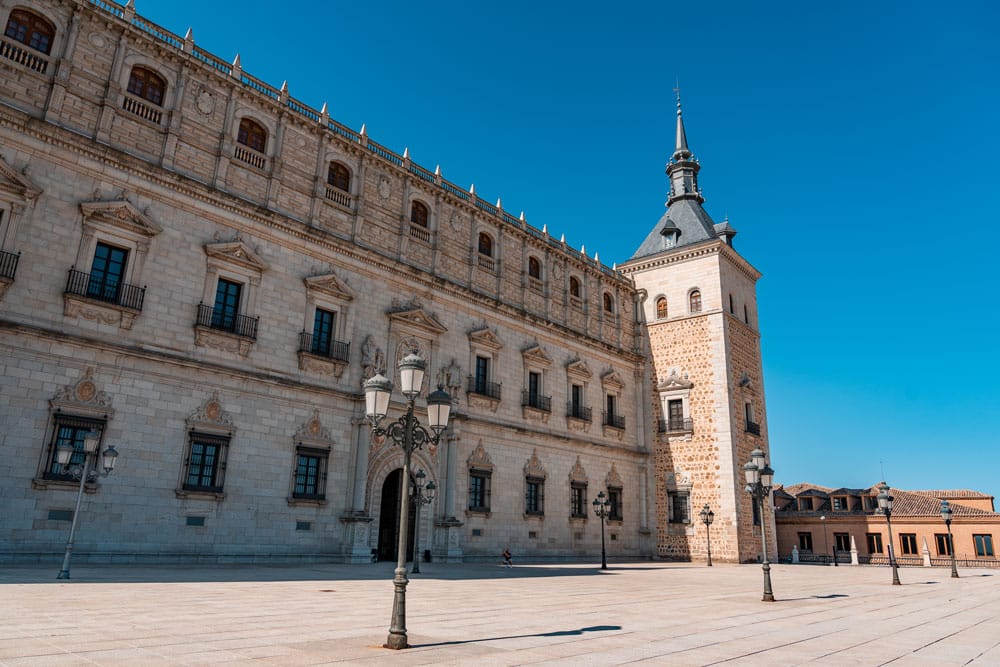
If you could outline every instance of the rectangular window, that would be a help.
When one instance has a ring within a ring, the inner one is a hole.
[[[877,508],[877,499],[873,496],[863,496],[863,511],[875,511]]]
[[[293,494],[293,498],[320,500],[325,499],[326,466],[328,454],[324,451],[300,448],[297,450],[295,480]]]
[[[490,472],[471,470],[469,480],[469,511],[486,512],[490,511],[490,481],[491,477]]]
[[[232,332],[236,329],[236,320],[239,310],[242,284],[221,278],[218,282],[211,327]]]
[[[48,462],[42,477],[51,480],[58,480],[73,481],[73,477],[57,462],[56,455],[58,448],[69,445],[73,450],[68,467],[80,466],[85,462],[84,439],[89,432],[94,431],[101,433],[105,425],[105,421],[78,417],[55,415],[53,437],[49,447]]]
[[[541,378],[541,374],[536,372],[529,372],[528,379],[528,390],[529,404],[533,406],[537,404],[540,393]]]
[[[835,545],[835,549],[840,552],[846,552],[851,550],[850,533],[834,533]]]
[[[916,534],[908,533],[901,533],[900,538],[901,552],[905,555],[913,555],[918,553]]]
[[[670,491],[668,494],[668,522],[676,524],[688,524],[691,522],[690,509],[690,497],[688,492],[684,491]]]
[[[977,557],[992,557],[995,555],[994,550],[992,536],[991,534],[973,534]]]
[[[319,308],[316,308],[315,312],[311,352],[323,356],[329,356],[334,335],[336,318],[336,313]]]
[[[483,393],[486,391],[489,380],[489,365],[490,359],[486,357],[478,356],[476,358],[475,375],[475,390],[479,393]]]
[[[834,497],[831,499],[832,503],[832,507],[834,511],[846,511],[846,499],[842,497]]]
[[[812,511],[812,500],[808,497],[803,498],[797,498],[798,508],[801,511]]]
[[[526,481],[526,487],[525,510],[526,514],[535,515],[543,515],[543,500],[544,480],[537,478],[528,478]]]
[[[804,551],[811,552],[813,549],[812,537],[811,532],[798,532],[799,548],[800,551]]]
[[[577,416],[583,406],[583,386],[574,384],[571,388],[571,398],[572,412],[573,416]]]
[[[946,534],[935,534],[935,539],[937,550],[937,554],[941,556],[951,556],[951,551],[948,533]]]
[[[610,505],[608,519],[620,521],[623,519],[622,498],[622,488],[610,487],[608,489],[608,496]]]
[[[869,554],[879,554],[883,553],[883,546],[882,535],[879,533],[866,533],[866,540]]]
[[[225,437],[192,432],[190,436],[189,453],[185,478],[184,489],[189,491],[212,492],[217,493],[222,491],[226,451],[229,440]]]
[[[128,250],[120,248],[99,242],[96,247],[92,263],[90,277],[86,296],[108,302],[117,303],[120,287],[123,281],[128,254]]]
[[[578,482],[571,482],[571,517],[576,518],[586,518],[587,502],[587,484]]]
[[[613,423],[613,418],[617,415],[616,406],[616,396],[612,394],[608,394],[606,397],[606,404],[608,419],[609,417],[608,423],[611,424]]]

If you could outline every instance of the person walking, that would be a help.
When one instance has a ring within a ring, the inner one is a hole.
[[[509,568],[513,567],[512,566],[512,556],[509,547],[503,550],[502,555],[502,564]]]

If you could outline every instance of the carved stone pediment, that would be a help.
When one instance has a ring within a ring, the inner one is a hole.
[[[671,473],[667,473],[665,477],[666,490],[690,490],[692,483],[689,472],[676,471]]]
[[[660,382],[657,386],[657,391],[669,391],[690,389],[693,387],[693,383],[689,381],[687,374],[680,376],[674,368],[668,377]]]
[[[593,374],[584,360],[576,359],[569,361],[566,365],[566,372],[570,375],[582,379],[587,379],[591,378]]]
[[[162,228],[147,215],[139,211],[136,207],[126,200],[118,200],[116,201],[101,201],[81,202],[80,207],[85,225],[98,222],[115,226],[143,237],[152,237],[162,232]]]
[[[531,458],[526,463],[524,467],[524,473],[526,477],[538,479],[546,479],[547,474],[544,468],[543,468],[537,455],[537,449],[534,449]]]
[[[570,472],[569,477],[570,482],[584,483],[588,483],[588,479],[587,474],[581,463],[579,456],[578,456]]]
[[[18,172],[0,156],[0,192],[8,195],[24,203],[32,202],[42,194],[43,190],[24,174]]]
[[[447,332],[447,328],[442,325],[435,316],[427,312],[421,308],[403,310],[389,313],[389,317],[392,322],[419,330],[435,336]]]
[[[103,417],[110,420],[114,415],[111,398],[108,394],[100,390],[93,378],[94,368],[88,368],[76,383],[62,387],[50,400],[50,408],[56,412],[64,412],[84,416]]]
[[[204,249],[207,255],[211,258],[239,265],[258,273],[266,271],[269,267],[250,246],[241,240],[227,242],[215,242],[204,245]]]
[[[480,470],[490,472],[493,470],[493,465],[491,460],[483,445],[481,440],[476,448],[467,460],[467,464],[470,469]]]
[[[607,488],[621,488],[623,484],[622,480],[615,467],[613,462],[611,468],[607,474],[605,483]]]
[[[329,428],[323,426],[319,416],[319,410],[314,410],[313,415],[304,423],[300,425],[293,438],[296,445],[320,449],[331,449],[334,443]]]
[[[194,431],[232,435],[236,429],[231,415],[223,409],[218,393],[214,391],[210,397],[185,420],[188,431]]]
[[[553,362],[551,358],[540,345],[535,344],[522,351],[522,355],[526,363],[532,363],[539,366],[549,366]]]
[[[625,388],[625,383],[620,374],[614,370],[610,370],[601,376],[602,385],[605,387],[621,390]]]
[[[488,328],[482,328],[469,332],[468,336],[471,343],[495,351],[499,351],[503,346],[501,342],[494,332]]]
[[[317,291],[339,300],[349,301],[354,298],[353,292],[347,288],[345,283],[332,273],[303,278],[307,289]]]

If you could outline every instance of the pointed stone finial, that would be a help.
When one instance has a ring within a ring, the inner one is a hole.
[[[500,197],[498,197],[496,204],[496,208],[500,210],[502,210],[503,209],[502,204],[502,202]]]
[[[521,222],[525,222],[525,214],[523,210],[520,213],[519,219]]]
[[[321,114],[324,115],[328,115],[328,106],[327,102],[324,102],[321,108]]]
[[[470,191],[469,189],[470,194],[475,195],[476,193],[474,182],[470,187]]]
[[[241,57],[239,53],[237,53],[232,64],[231,71],[233,77],[237,78],[241,78],[242,74]]]
[[[184,37],[183,51],[190,54],[193,50],[194,45],[193,30],[191,27],[189,27]]]
[[[279,90],[283,93],[288,93],[288,85],[287,80],[284,80]]]
[[[548,235],[547,228],[547,224],[543,224],[542,233],[547,236]]]
[[[615,261],[612,266],[612,269],[613,271],[617,271],[617,264]]]
[[[560,243],[564,244],[564,246],[566,242],[565,238],[565,234],[563,233],[560,238]]]
[[[135,13],[135,9],[134,0],[128,0],[124,7],[124,18],[129,21],[134,17]]]
[[[409,150],[408,152],[408,147],[404,147],[403,159],[406,160],[410,159]]]
[[[581,248],[581,255],[585,258],[587,257],[586,248],[585,250],[585,245],[582,245]]]
[[[599,253],[597,252],[595,252],[595,254],[594,258],[595,262],[599,264],[600,262],[599,257]]]
[[[184,39],[187,40],[193,40],[193,28],[189,27],[185,35]]]
[[[437,165],[434,172],[436,176],[440,177],[442,172],[441,173],[441,169],[440,165]]]

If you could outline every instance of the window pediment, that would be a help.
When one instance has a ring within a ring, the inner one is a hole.
[[[152,237],[162,232],[162,228],[147,215],[139,211],[136,207],[126,200],[118,200],[116,201],[102,201],[82,202],[80,206],[84,225],[104,224],[116,227],[139,236]]]
[[[604,387],[620,390],[624,389],[625,383],[620,374],[614,370],[610,370],[602,376],[601,380]]]
[[[693,387],[693,383],[689,380],[686,373],[683,377],[678,374],[675,368],[666,379],[661,380],[656,389],[661,392],[668,391],[689,390]]]
[[[109,420],[113,418],[114,414],[111,398],[107,393],[99,389],[93,378],[93,368],[88,368],[83,375],[76,383],[64,386],[50,399],[50,407],[52,411],[87,416],[102,417]]]
[[[524,467],[524,473],[526,477],[545,480],[547,474],[537,455],[537,450],[533,450],[532,456],[526,463]]]
[[[547,366],[551,365],[552,359],[540,345],[535,344],[522,351],[522,353],[525,363],[530,362],[538,366]]]
[[[236,429],[231,414],[223,409],[217,392],[213,392],[211,396],[193,413],[186,420],[187,431],[193,431],[232,435]]]
[[[584,483],[584,484],[588,483],[588,479],[587,474],[581,463],[579,456],[578,456],[570,472],[569,477],[570,482]]]
[[[503,346],[498,337],[488,328],[482,328],[469,332],[470,343],[472,343],[495,352],[501,350]]]
[[[398,311],[389,313],[389,319],[393,322],[417,329],[426,333],[434,335],[439,335],[447,332],[447,330],[434,315],[428,313],[422,308],[411,309]]]
[[[615,463],[613,463],[606,477],[606,487],[611,488],[622,488],[623,484],[622,480],[615,467]]]
[[[471,469],[491,472],[493,469],[493,464],[481,441],[480,441],[474,451],[467,460],[468,467]]]
[[[314,410],[312,417],[299,427],[294,436],[294,443],[298,446],[302,446],[311,448],[328,450],[332,448],[333,444],[333,440],[329,428],[324,427],[320,419],[318,410]]]
[[[42,194],[43,190],[39,187],[25,175],[18,172],[12,167],[0,156],[0,188],[0,192],[8,194],[23,202],[30,202],[34,200]]]
[[[229,242],[218,242],[206,244],[203,249],[210,258],[242,266],[259,274],[267,270],[268,266],[250,246],[241,240]]]
[[[586,363],[579,359],[568,362],[566,368],[567,374],[573,377],[585,380],[591,378],[593,374]]]
[[[344,283],[334,273],[328,273],[304,278],[304,282],[308,290],[314,290],[325,294],[338,300],[349,301],[354,298],[352,291],[348,289]]]

